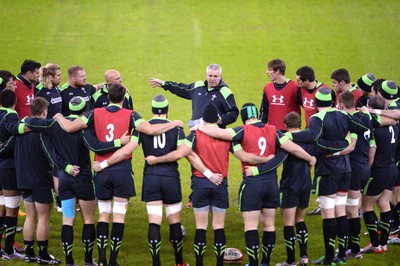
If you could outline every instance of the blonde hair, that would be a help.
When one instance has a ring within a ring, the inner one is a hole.
[[[55,64],[53,64],[48,67],[47,68],[47,64],[45,67],[41,67],[39,71],[39,80],[43,87],[50,89],[53,87],[52,80],[55,77],[57,68],[54,67]],[[58,68],[59,70],[59,67]]]

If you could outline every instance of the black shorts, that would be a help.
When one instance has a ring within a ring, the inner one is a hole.
[[[24,200],[25,201],[34,203],[33,202],[43,203],[44,204],[53,203],[53,193],[52,189],[37,189],[35,190],[22,190],[22,196]]]
[[[352,170],[351,175],[350,187],[348,188],[351,190],[357,191],[362,189],[365,185],[370,177],[370,174],[371,172],[369,168],[367,169],[360,170],[362,169],[354,170]]]
[[[128,199],[136,195],[133,176],[133,172],[131,170],[115,169],[111,166],[98,173],[95,173],[94,180],[95,183],[96,197],[101,200],[109,200],[115,197],[119,197]]]
[[[5,169],[0,169],[0,184],[2,189],[7,190],[18,190],[17,180],[15,168],[3,168]]]
[[[155,175],[146,175],[143,177],[142,196],[142,201],[148,202],[161,200],[165,204],[173,204],[178,203],[182,201],[182,196],[180,178],[178,177],[165,176]]]
[[[393,187],[399,187],[400,185],[400,176],[397,176],[397,177],[394,183]]]
[[[280,192],[280,207],[283,208],[290,208],[297,207],[306,208],[309,206],[309,202],[311,191],[310,189],[307,189],[295,191],[288,189],[281,189]]]
[[[279,191],[278,184],[276,180],[269,180],[271,181],[255,182],[247,182],[243,181],[240,186],[239,190],[239,194],[238,201],[240,211],[251,211],[260,210],[264,208],[275,208],[279,207]]]
[[[385,189],[391,191],[395,182],[395,180],[397,177],[397,172],[393,174],[393,171],[373,171],[375,172],[371,172],[371,176],[368,181],[364,188],[363,193],[363,195],[368,196],[376,196],[383,192]]]
[[[61,200],[65,200],[73,198],[76,198],[81,200],[90,201],[95,199],[95,197],[94,184],[92,180],[88,179],[89,180],[75,181],[70,181],[62,179],[59,179],[59,186],[58,190],[59,196]]]
[[[336,194],[338,192],[346,192],[349,190],[350,184],[351,174],[349,171],[349,173],[330,175],[319,176],[317,177],[316,188],[316,195],[319,196],[324,196]]]
[[[226,178],[224,178],[222,183],[218,186],[213,184],[210,186],[211,181],[205,178],[192,177],[193,192],[192,199],[193,204],[193,208],[201,208],[207,206],[214,206],[223,209],[228,209],[229,205],[228,187]]]

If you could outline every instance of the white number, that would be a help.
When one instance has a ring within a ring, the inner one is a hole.
[[[161,148],[161,149],[165,147],[166,143],[166,136],[164,132],[163,134],[159,135],[153,137],[154,149]]]
[[[389,126],[389,132],[392,133],[391,144],[395,143],[396,139],[395,141],[395,134],[394,130],[392,126]]]
[[[265,138],[264,137],[260,137],[258,141],[258,145],[260,150],[261,150],[259,155],[261,156],[264,155],[266,148],[267,143]]]
[[[110,123],[110,124],[107,125],[107,130],[109,130],[108,135],[106,135],[106,141],[109,142],[113,141],[114,139],[114,125]]]

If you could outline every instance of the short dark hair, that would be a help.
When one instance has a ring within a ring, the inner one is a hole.
[[[350,91],[345,91],[340,94],[338,100],[339,103],[343,103],[345,107],[346,108],[350,109],[355,107],[354,98],[354,97],[353,93],[349,92]]]
[[[2,90],[4,91],[0,92],[0,104],[1,106],[6,108],[10,108],[15,104],[16,100],[16,95],[14,91],[10,90]]]
[[[21,74],[25,74],[25,73],[34,71],[35,70],[40,68],[41,66],[41,64],[40,63],[33,60],[27,59],[22,63],[21,68]]]
[[[301,128],[301,119],[300,115],[296,112],[293,111],[289,113],[284,117],[284,122],[285,124],[287,129],[292,129]]]
[[[303,80],[303,82],[307,80],[311,82],[315,81],[315,75],[314,71],[311,67],[307,66],[301,66],[296,72],[296,76],[297,74],[302,82]]]
[[[385,99],[382,97],[377,95],[372,97],[369,100],[369,106],[374,109],[385,109]]]
[[[7,82],[12,78],[14,81],[16,78],[10,71],[4,70],[0,70],[0,78],[3,80],[0,80],[0,90],[1,92],[4,88],[5,89]]]
[[[350,83],[350,76],[349,72],[345,69],[343,68],[342,68],[335,70],[331,75],[331,79],[337,80],[339,82],[344,81],[346,83]]]
[[[31,103],[30,106],[30,108],[32,116],[38,116],[42,114],[47,108],[48,110],[49,103],[45,98],[41,97],[35,97]]]
[[[113,85],[112,83],[108,89],[108,96],[111,103],[118,103],[122,101],[124,99],[126,91],[124,86],[118,83],[114,83]]]
[[[280,59],[274,59],[268,62],[268,68],[272,68],[275,71],[279,70],[280,74],[285,75],[286,65],[284,61]]]
[[[379,90],[379,89],[384,81],[387,81],[384,79],[376,79],[371,85],[371,92],[372,90],[377,94]]]

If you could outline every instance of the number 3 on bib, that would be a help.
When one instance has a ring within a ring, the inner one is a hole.
[[[105,136],[107,142],[110,142],[114,140],[114,128],[115,130],[113,123],[112,125],[111,123],[107,125],[108,134],[106,136],[106,138]]]

